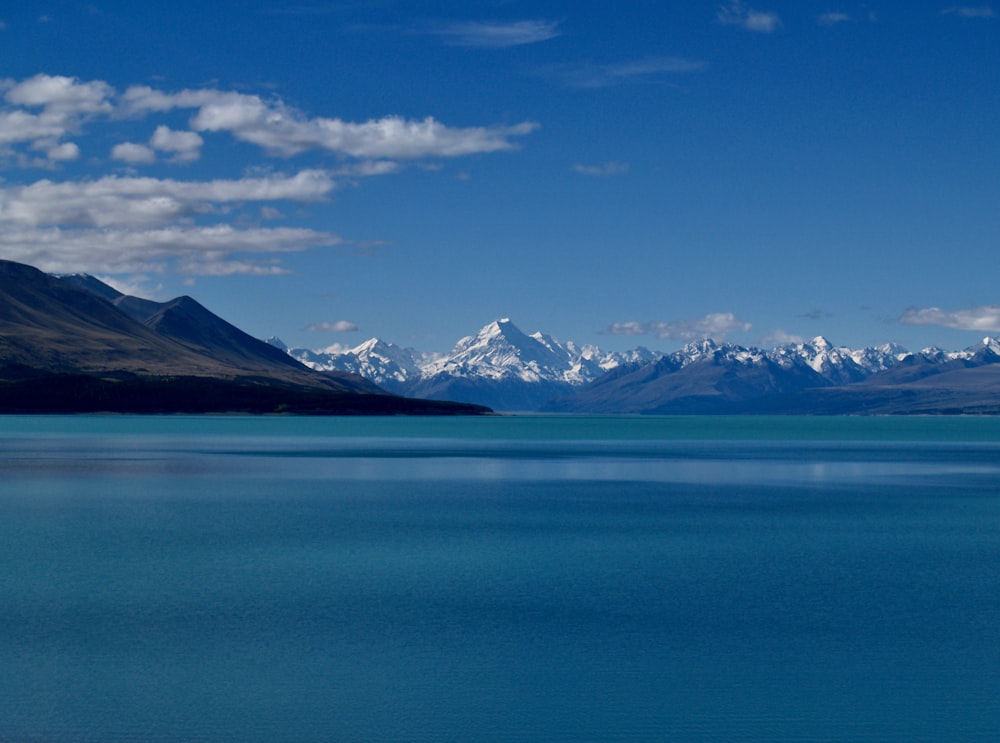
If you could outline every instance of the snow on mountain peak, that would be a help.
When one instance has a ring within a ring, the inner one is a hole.
[[[821,334],[808,341],[788,344],[765,350],[707,338],[687,343],[682,349],[666,355],[640,347],[626,352],[605,353],[595,346],[562,342],[540,331],[527,336],[506,316],[485,325],[477,333],[462,338],[447,355],[430,355],[372,338],[353,348],[331,347],[325,351],[286,348],[288,353],[306,365],[319,370],[339,370],[357,373],[397,394],[435,395],[458,379],[464,395],[471,389],[532,389],[531,395],[562,394],[600,378],[604,373],[628,364],[664,363],[674,371],[702,361],[732,369],[762,367],[772,363],[787,371],[810,369],[833,385],[851,384],[894,366],[912,354],[894,343],[854,350],[836,345]],[[986,354],[1000,357],[1000,338],[988,338],[967,350],[947,353],[934,349],[919,354],[934,363]],[[267,341],[280,349],[286,346],[278,338]]]

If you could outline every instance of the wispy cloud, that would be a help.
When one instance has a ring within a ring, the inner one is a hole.
[[[707,69],[708,65],[705,61],[678,57],[649,57],[641,59],[600,65],[596,64],[566,64],[543,67],[539,72],[544,76],[558,80],[567,85],[580,88],[599,88],[641,82],[649,82],[661,80],[668,75],[697,72]]]
[[[745,332],[751,329],[751,324],[740,320],[732,313],[711,313],[701,318],[695,319],[685,319],[667,322],[651,322],[641,323],[633,321],[613,324],[601,332],[606,334],[631,336],[640,335],[651,335],[663,340],[693,340],[705,338],[713,338],[719,340],[734,332]]]
[[[1000,305],[987,305],[951,311],[947,311],[937,307],[921,308],[910,308],[900,317],[899,321],[904,324],[915,325],[932,325],[955,329],[985,332],[1000,332]]]
[[[61,182],[43,180],[27,185],[0,188],[0,227],[56,227],[131,228],[156,226],[182,218],[212,213],[218,205],[288,200],[303,202],[322,200],[334,189],[334,181],[322,170],[304,170],[292,176],[271,175],[267,177],[204,181],[183,181],[142,177],[107,176],[97,180]]]
[[[803,343],[806,340],[801,336],[787,332],[781,329],[775,329],[761,339],[761,345],[766,348],[770,348],[787,345]]]
[[[817,18],[817,22],[821,25],[826,26],[833,26],[853,21],[853,19],[849,14],[841,12],[828,12],[820,14]]]
[[[954,15],[967,18],[996,18],[998,14],[991,6],[956,6],[947,8],[942,11],[942,14],[949,15]]]
[[[771,33],[777,30],[781,25],[781,20],[777,13],[766,11],[761,11],[747,7],[742,0],[732,0],[718,9],[716,16],[718,21],[725,25],[734,25],[749,31],[764,33]]]
[[[599,165],[574,164],[573,170],[580,174],[589,176],[604,177],[624,174],[628,172],[629,168],[628,163],[614,161],[610,161]]]
[[[338,321],[324,321],[311,324],[306,329],[306,331],[313,332],[329,332],[333,333],[354,332],[358,331],[359,327],[354,323],[343,319]]]
[[[833,317],[832,313],[817,309],[816,309],[802,313],[796,316],[815,321],[822,319]]]
[[[552,39],[561,35],[558,22],[547,20],[536,19],[504,22],[496,21],[482,21],[458,22],[442,25],[433,29],[432,33],[440,37],[447,43],[460,46],[497,49],[538,43]]]
[[[329,233],[300,228],[238,228],[230,224],[194,224],[193,220],[249,202],[295,201],[308,202],[323,198],[335,185],[322,171],[303,171],[297,175],[197,182],[110,176],[93,181],[56,183],[45,180],[28,185],[0,188],[0,253],[7,258],[33,264],[47,271],[65,272],[81,270],[112,273],[157,273],[171,269],[188,275],[227,275],[237,273],[260,275],[287,273],[274,259],[279,254],[339,244],[341,238]]]
[[[45,271],[60,273],[82,271],[93,273],[124,274],[160,273],[171,271],[187,275],[272,275],[288,273],[277,261],[276,254],[301,251],[338,244],[337,235],[303,228],[239,229],[227,224],[209,226],[173,225],[158,228],[108,229],[82,228],[69,230],[55,227],[41,228],[7,229],[0,231],[0,252],[6,259],[29,263]]]

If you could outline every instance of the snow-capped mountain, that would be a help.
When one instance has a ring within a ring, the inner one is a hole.
[[[803,362],[823,378],[834,384],[849,384],[867,378],[878,365],[887,368],[892,365],[892,361],[874,349],[865,349],[861,351],[853,351],[845,347],[836,347],[822,335],[807,342],[780,346],[767,353],[769,358],[784,368],[799,362]],[[865,361],[865,365],[858,363],[858,357]]]
[[[268,343],[284,350],[304,365],[318,371],[337,371],[357,374],[394,393],[404,394],[403,388],[407,383],[422,376],[418,361],[423,357],[419,352],[373,338],[349,350],[331,349],[316,351],[299,348],[288,348],[279,338],[268,338]]]
[[[461,339],[447,356],[422,366],[421,370],[425,378],[445,374],[458,377],[470,377],[494,379],[516,379],[530,383],[546,381],[580,385],[594,380],[608,370],[632,360],[652,360],[657,355],[645,349],[638,349],[628,354],[605,353],[593,346],[586,346],[581,349],[572,343],[563,344],[551,336],[538,332],[526,336],[508,317],[486,325],[477,334]]]
[[[837,346],[823,336],[766,350],[707,339],[691,342],[675,352],[663,355],[641,347],[625,353],[607,353],[594,346],[578,346],[543,333],[525,334],[505,317],[458,341],[450,353],[436,357],[373,338],[350,350],[332,348],[321,351],[286,348],[277,338],[269,341],[313,369],[356,373],[392,392],[409,396],[479,403],[501,411],[542,409],[609,412],[694,411],[702,410],[723,411],[780,396],[801,395],[803,391],[912,384],[938,372],[1000,363],[1000,340],[988,338],[970,349],[950,353],[932,347],[914,354],[893,343],[859,349]]]
[[[323,371],[346,371],[359,374],[394,393],[438,399],[479,399],[498,410],[533,410],[555,397],[568,394],[623,364],[650,362],[659,355],[641,347],[625,353],[605,352],[593,345],[579,347],[572,343],[563,343],[544,333],[525,334],[507,317],[484,326],[478,333],[460,339],[451,352],[443,356],[434,356],[373,338],[350,350],[330,349],[319,351],[288,347],[277,338],[268,339],[270,343],[282,349],[310,368]]]
[[[981,345],[949,354],[934,348],[912,354],[893,344],[856,350],[834,346],[822,336],[807,343],[790,344],[767,351],[707,340],[694,343],[653,363],[615,375],[610,374],[569,397],[547,403],[545,410],[568,412],[665,413],[822,413],[995,412],[1000,409],[1000,339],[985,338]]]

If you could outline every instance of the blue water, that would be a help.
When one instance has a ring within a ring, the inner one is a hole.
[[[985,418],[670,418],[498,417],[481,419],[162,417],[0,417],[0,742],[47,741],[996,740],[1000,724],[1000,420]]]

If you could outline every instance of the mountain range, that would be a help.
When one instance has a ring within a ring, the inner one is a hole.
[[[606,353],[595,347],[564,343],[540,332],[527,336],[505,317],[458,341],[451,353],[438,357],[373,338],[352,349],[319,351],[287,347],[277,337],[267,341],[312,369],[355,373],[397,394],[480,404],[501,411],[527,411],[634,414],[885,414],[1000,413],[1000,339],[988,338],[973,348],[948,353],[935,347],[912,353],[895,343],[859,349],[836,346],[821,335],[807,342],[783,345],[767,350],[704,338],[668,355],[640,348],[624,353]]]
[[[53,276],[27,265],[0,260],[0,412],[285,412],[322,414],[345,413],[483,413],[482,407],[408,399],[390,394],[360,376],[340,371],[318,372],[216,316],[189,296],[159,303],[126,295],[88,275]]]
[[[703,338],[667,355],[641,347],[627,352],[605,352],[594,346],[561,342],[544,333],[525,334],[505,317],[460,340],[448,355],[427,354],[374,338],[348,351],[289,349],[275,337],[266,342],[251,337],[185,295],[162,303],[127,295],[88,275],[53,276],[21,263],[0,260],[0,412],[231,412],[468,414],[490,410],[633,414],[1000,414],[1000,339],[988,337],[974,347],[949,353],[934,347],[913,353],[893,343],[858,350],[835,345],[823,337],[766,350]]]

